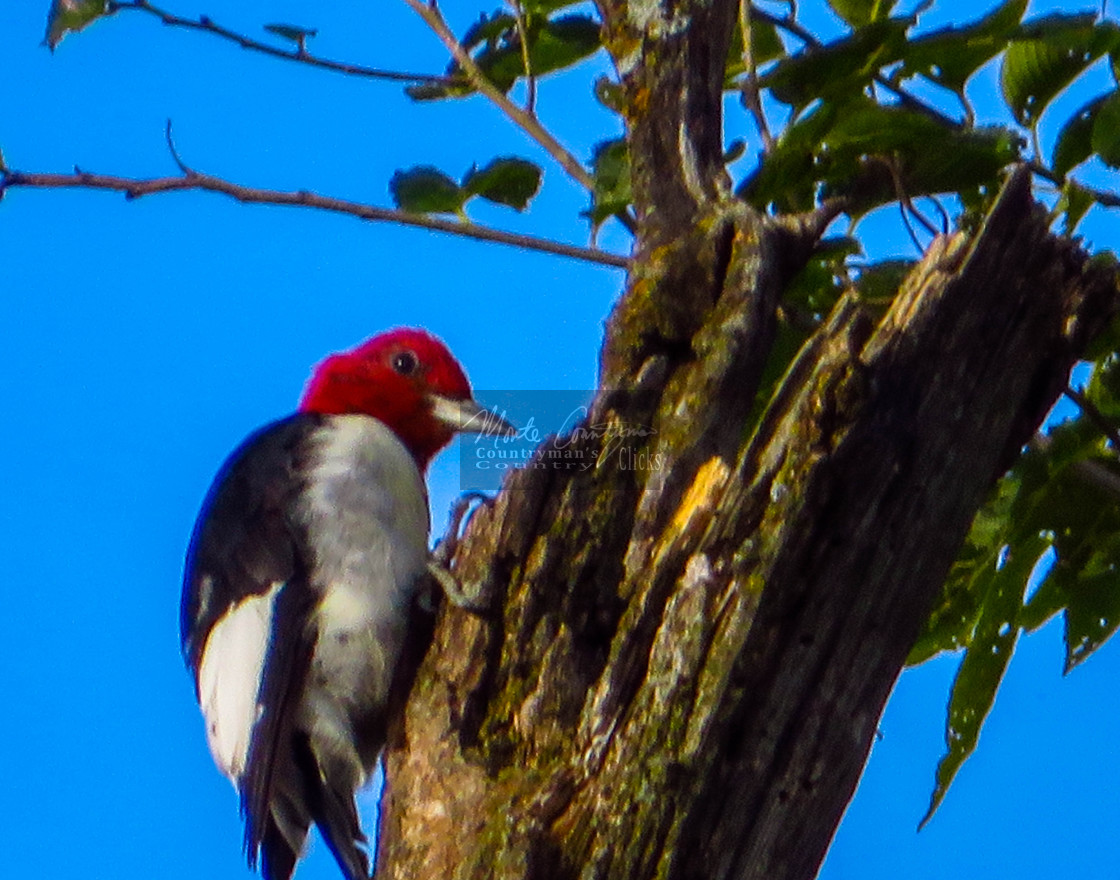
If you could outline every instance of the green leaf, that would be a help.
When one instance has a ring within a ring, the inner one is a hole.
[[[464,47],[470,50],[484,43],[491,45],[497,45],[500,40],[516,30],[516,17],[503,10],[499,9],[491,15],[481,14],[479,20],[469,28],[460,41]]]
[[[981,727],[991,708],[1019,634],[1016,617],[1022,601],[1024,583],[1048,544],[1041,536],[1034,536],[998,559],[987,558],[988,564],[976,570],[970,589],[974,595],[982,597],[970,646],[962,661],[952,688],[946,728],[946,753],[938,763],[936,782],[928,810],[918,826],[923,827],[931,818],[943,799],[954,777],[977,744]]]
[[[500,9],[489,15],[482,13],[479,20],[470,27],[459,41],[469,52],[481,48],[475,55],[475,60],[493,82],[497,77],[496,71],[486,69],[503,63],[508,70],[501,72],[499,86],[505,92],[512,86],[523,67],[519,48],[515,53],[506,45],[517,38],[517,22],[515,17]],[[463,70],[456,62],[452,61],[447,67],[446,76],[454,83],[420,83],[406,86],[404,91],[413,100],[422,101],[464,97],[474,94],[476,90]]]
[[[844,291],[846,274],[845,264],[848,258],[862,252],[860,241],[848,236],[833,236],[821,240],[811,258],[787,285],[782,298],[783,304],[796,307],[802,318],[807,317],[818,323],[830,312]]]
[[[1064,668],[1067,673],[1085,660],[1110,637],[1120,625],[1120,533],[1112,499],[1103,495],[1091,482],[1091,468],[1095,468],[1112,480],[1120,479],[1110,462],[1088,459],[1070,467],[1062,480],[1081,502],[1073,514],[1071,525],[1055,536],[1056,560],[1046,579],[1024,608],[1020,616],[1025,628],[1035,629],[1059,611],[1064,611],[1066,654]]]
[[[1053,13],[1037,17],[1022,23],[1016,39],[1033,40],[1066,35],[1063,38],[1083,36],[1084,32],[1092,29],[1098,20],[1095,12],[1075,12],[1073,13]]]
[[[1102,442],[1103,430],[1097,422],[1083,414],[1052,427],[1048,436],[1032,445],[998,486],[997,492],[977,515],[939,603],[908,661],[917,663],[943,650],[967,648],[954,686],[947,723],[947,752],[938,765],[937,782],[923,825],[935,811],[957,771],[975,747],[981,726],[992,704],[1019,629],[1035,630],[1061,611],[1066,623],[1066,670],[1083,661],[1120,627],[1120,504],[1116,503],[1114,487],[1120,482],[1120,469],[1113,451]],[[1107,420],[1120,423],[1120,356],[1109,356],[1097,367],[1085,393]],[[1022,596],[1029,585],[1034,591],[1025,602]]]
[[[852,202],[851,213],[857,214],[896,200],[899,186],[909,197],[959,191],[983,185],[996,186],[1000,171],[1018,158],[1018,136],[1006,129],[963,129],[943,125],[923,114],[898,107],[886,107],[867,101],[837,114],[835,126],[822,138],[823,153],[818,156],[817,169],[824,184],[822,196],[844,195]]]
[[[1054,172],[1063,178],[1071,170],[1089,158],[1093,152],[1092,142],[1094,123],[1101,104],[1116,92],[1098,96],[1078,109],[1062,128],[1056,139],[1052,162]]]
[[[881,68],[905,57],[908,21],[884,20],[874,22],[858,29],[848,37],[819,47],[814,46],[777,63],[772,70],[760,77],[760,85],[769,89],[777,99],[800,110],[819,99],[835,99],[858,96]]]
[[[962,650],[970,640],[979,608],[979,598],[973,590],[976,559],[955,562],[937,605],[933,608],[922,633],[912,647],[906,661],[908,667],[918,665],[942,653]],[[980,561],[987,562],[987,557],[982,557]]]
[[[449,83],[423,82],[406,86],[403,91],[414,101],[425,101],[464,97],[474,94],[475,90],[461,70],[456,70],[447,76],[456,81]]]
[[[595,228],[608,218],[627,209],[632,201],[629,152],[625,138],[601,142],[595,147],[592,160],[594,184],[591,207],[586,213]]]
[[[288,40],[298,43],[302,43],[307,39],[317,35],[318,30],[295,25],[278,23],[264,25],[264,29],[269,32]]]
[[[575,6],[580,6],[585,0],[522,0],[521,5],[523,12],[530,16],[537,15],[545,16],[560,9]]]
[[[758,389],[746,424],[752,431],[767,410],[776,392],[791,365],[815,328],[807,326],[802,322],[789,319],[783,311],[779,311],[779,319],[758,384]]]
[[[481,169],[472,169],[465,177],[462,183],[462,189],[471,196],[476,196],[523,211],[539,190],[542,177],[541,169],[527,160],[513,157],[496,158]]]
[[[1120,506],[1115,502],[1114,487],[1120,479],[1114,453],[1103,445],[1101,427],[1083,414],[1052,429],[1045,452],[1032,450],[1021,463],[1031,467],[1033,490],[1012,513],[1018,532],[1034,529],[1053,537],[1054,565],[1019,613],[1019,624],[1030,631],[1037,628],[1060,611],[1064,611],[1066,630],[1066,672],[1083,661],[1112,635],[1120,623]],[[1097,368],[1085,394],[1107,420],[1120,421],[1120,399],[1111,386],[1118,381],[1120,359],[1110,358]]]
[[[401,210],[419,213],[455,213],[460,211],[469,195],[453,179],[432,166],[417,166],[405,171],[396,171],[390,182],[390,191],[395,203]]]
[[[767,21],[752,19],[751,24],[751,31],[753,55],[756,66],[786,56],[786,49],[779,35],[777,26]],[[740,57],[742,50],[742,30],[736,27],[733,31],[733,43],[738,40]]]
[[[1069,599],[1065,614],[1066,674],[1087,659],[1115,633],[1120,624],[1120,535],[1112,534],[1109,539],[1100,543],[1083,567],[1075,573],[1071,572],[1070,583],[1064,590]],[[1067,572],[1062,568],[1061,576]]]
[[[1101,374],[1113,360],[1116,352],[1120,351],[1120,316],[1112,320],[1090,343],[1083,356],[1086,361],[1098,362],[1093,376],[1094,382],[1100,381]],[[1114,254],[1105,251],[1090,257],[1090,265],[1097,264],[1103,270],[1110,271],[1120,278],[1120,262]]]
[[[955,651],[967,648],[971,642],[982,603],[986,596],[982,591],[1007,545],[1011,509],[1021,490],[1023,474],[1014,470],[999,482],[991,499],[976,514],[961,552],[951,569],[940,598],[906,661],[908,665],[917,665],[945,651]]]
[[[773,149],[766,154],[761,165],[739,185],[736,193],[761,210],[774,209],[781,212],[794,212],[814,208],[818,180],[824,169],[818,163],[822,142],[840,113],[839,105],[832,103],[822,103],[788,127],[780,136]]]
[[[1005,54],[1001,71],[1001,85],[1005,100],[1017,120],[1024,125],[1033,126],[1053,99],[1059,94],[1096,59],[1116,45],[1120,31],[1109,21],[1095,26],[1090,15],[1055,15],[1024,24],[1022,32],[1031,38],[1013,41]]]
[[[621,85],[607,75],[601,75],[594,81],[594,94],[599,103],[608,109],[616,113],[622,113],[625,107],[625,93]]]
[[[1055,428],[1051,435],[1053,457],[1060,465],[1050,483],[1044,514],[1055,536],[1056,561],[1046,582],[1023,610],[1037,617],[1051,609],[1042,604],[1064,606],[1066,655],[1064,668],[1067,673],[1089,657],[1120,627],[1120,505],[1116,504],[1115,487],[1120,481],[1120,467],[1098,421],[1084,414]],[[1120,425],[1120,358],[1113,353],[1097,364],[1084,395],[1101,416],[1113,425]]]
[[[1092,124],[1091,141],[1092,149],[1104,163],[1113,168],[1120,168],[1120,92],[1114,92],[1098,105]]]
[[[901,259],[880,261],[860,268],[858,286],[861,300],[872,305],[884,305],[893,300],[905,278],[914,267],[916,261]]]
[[[107,2],[103,0],[53,0],[48,15],[44,42],[52,51],[67,33],[79,31],[107,13]]]
[[[1104,354],[1098,354],[1096,359],[1100,361],[1095,367],[1091,380],[1085,392],[1087,398],[1104,416],[1120,425],[1120,321],[1114,321],[1096,341],[1108,346]],[[1102,256],[1105,263],[1101,268],[1108,268],[1115,273],[1117,269],[1116,257],[1106,251]]]
[[[569,67],[598,51],[601,45],[600,27],[597,21],[587,16],[579,15],[569,15],[550,21],[540,29],[535,38],[530,40],[530,64],[534,75],[538,76]]]
[[[601,45],[599,22],[589,16],[573,14],[550,19],[538,14],[526,16],[525,25],[530,69],[534,76],[541,76],[572,66],[597,51]],[[489,16],[483,15],[468,31],[461,41],[465,47],[473,52],[473,58],[480,70],[495,87],[506,93],[526,72],[521,43],[522,35],[515,17],[500,10]],[[448,67],[447,75],[459,81],[454,85],[422,84],[406,87],[406,93],[415,100],[428,100],[469,95],[475,91],[461,67],[454,62]],[[549,8],[561,8],[570,4],[555,4]]]
[[[726,164],[730,164],[736,161],[743,156],[746,150],[746,142],[742,139],[735,139],[728,145],[723,154],[722,161]]]
[[[771,22],[752,17],[750,24],[753,60],[756,70],[767,62],[786,56],[786,50],[778,34],[777,27]],[[725,89],[736,89],[741,86],[735,81],[746,72],[744,57],[743,32],[742,27],[734,27],[731,33],[731,40],[728,52],[728,65],[725,72]]]
[[[811,209],[817,197],[845,196],[849,203],[848,211],[854,218],[879,205],[897,200],[899,188],[912,198],[939,193],[959,193],[964,198],[978,188],[998,189],[1000,171],[1019,156],[1020,142],[1016,133],[1002,128],[966,129],[943,124],[923,114],[897,106],[882,106],[865,97],[841,103],[822,102],[785,131],[760,166],[739,188],[739,194],[761,209],[773,208],[785,212]]]
[[[888,18],[895,5],[894,0],[828,0],[828,4],[837,15],[852,27],[859,27],[881,19]]]
[[[1067,180],[1062,187],[1061,195],[1056,206],[1057,212],[1064,214],[1063,233],[1068,236],[1074,235],[1077,227],[1091,207],[1096,203],[1096,199],[1088,190],[1071,180]]]
[[[983,18],[971,24],[941,29],[915,38],[907,45],[900,76],[904,79],[919,73],[956,93],[962,93],[967,82],[977,70],[1004,48],[1015,33],[1028,5],[1028,0],[1007,0],[1002,5]]]

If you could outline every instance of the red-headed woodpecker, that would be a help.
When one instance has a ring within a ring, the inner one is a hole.
[[[398,329],[372,338],[351,351],[331,356],[315,369],[297,412],[252,434],[222,466],[204,502],[187,553],[181,609],[182,649],[194,677],[212,758],[239,791],[248,862],[269,880],[289,880],[300,856],[311,822],[315,823],[348,880],[365,880],[371,872],[354,798],[376,764],[386,736],[387,707],[413,601],[424,584],[429,555],[429,517],[423,474],[431,458],[458,432],[510,433],[513,428],[475,402],[462,368],[442,343],[420,329]]]

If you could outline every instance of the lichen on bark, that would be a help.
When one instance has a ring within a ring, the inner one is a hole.
[[[388,761],[379,871],[384,878],[812,878],[860,774],[885,700],[985,492],[1036,428],[1088,340],[1118,308],[1115,277],[1092,267],[1074,244],[1051,235],[1020,168],[978,231],[939,237],[881,318],[846,295],[803,348],[773,392],[762,388],[783,289],[809,256],[836,209],[783,218],[764,217],[727,195],[719,159],[723,24],[734,5],[721,0],[642,5],[600,0],[606,33],[631,103],[627,120],[639,221],[637,250],[627,285],[606,325],[597,398],[573,446],[591,456],[604,451],[614,428],[639,425],[655,431],[642,442],[665,462],[659,474],[613,467],[606,456],[582,473],[531,467],[511,475],[496,500],[474,514],[455,559],[455,575],[495,605],[491,618],[443,609]]]

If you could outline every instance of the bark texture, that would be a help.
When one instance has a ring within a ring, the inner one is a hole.
[[[454,565],[464,589],[493,600],[492,619],[444,608],[412,689],[398,742],[388,756],[379,870],[382,878],[813,878],[858,780],[885,700],[982,499],[1056,399],[1080,350],[1118,307],[1114,275],[1093,269],[1073,243],[1052,237],[1023,170],[1015,173],[980,231],[938,238],[884,317],[874,320],[854,297],[843,301],[801,352],[760,417],[755,409],[775,334],[777,298],[822,233],[830,212],[780,220],[762,217],[728,197],[719,162],[722,68],[736,4],[723,2],[602,3],[609,40],[631,106],[628,116],[640,225],[635,266],[606,330],[598,397],[572,448],[601,463],[579,474],[531,467],[512,476],[496,501],[473,516]],[[626,469],[616,454],[660,456],[657,469]],[[629,434],[635,426],[656,430],[644,438]]]

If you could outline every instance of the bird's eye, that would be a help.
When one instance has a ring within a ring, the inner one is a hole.
[[[391,362],[392,369],[400,375],[407,376],[415,372],[418,365],[418,360],[416,355],[411,351],[403,351],[393,355]]]

